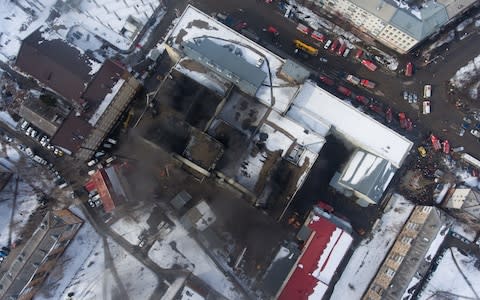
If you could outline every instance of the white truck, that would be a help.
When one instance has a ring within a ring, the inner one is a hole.
[[[431,97],[432,89],[431,85],[425,85],[424,88],[424,97],[425,99],[429,99]]]
[[[37,155],[34,155],[33,158],[34,161],[42,165],[46,165],[49,163],[46,160],[41,157]]]
[[[360,79],[359,78],[355,76],[350,74],[346,78],[347,81],[355,85],[358,85],[360,83]]]
[[[431,110],[430,103],[430,101],[426,100],[427,101],[423,101],[423,113],[424,115],[429,114],[430,114]]]

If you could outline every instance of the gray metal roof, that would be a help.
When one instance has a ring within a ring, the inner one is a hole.
[[[297,63],[291,60],[287,59],[285,63],[283,65],[281,69],[281,73],[285,74],[288,78],[293,80],[298,83],[302,83],[303,82],[310,76],[310,72],[305,68]]]
[[[357,150],[353,154],[343,172],[338,183],[357,192],[364,195],[376,203],[378,203],[381,199],[383,194],[397,169],[391,163],[384,159],[363,150]]]
[[[228,47],[224,47],[214,42],[207,38],[202,39],[197,39],[194,43],[189,41],[183,45],[187,47],[201,55],[209,61],[224,70],[227,70],[239,77],[239,79],[250,83],[258,88],[266,78],[267,74],[260,69],[249,63],[242,57],[231,52]],[[227,77],[230,81],[232,79]]]
[[[421,20],[416,17],[409,12],[403,9],[398,9],[390,21],[390,24],[400,29],[408,34],[418,40],[422,40],[430,35],[447,23],[449,19],[444,6],[436,3],[429,3],[428,7],[425,7],[420,10]]]

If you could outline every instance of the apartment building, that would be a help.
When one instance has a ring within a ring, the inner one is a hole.
[[[440,217],[440,213],[436,208],[429,206],[417,206],[414,210],[405,224],[370,285],[363,297],[363,300],[400,299],[407,288],[411,280],[424,262],[424,258],[432,242],[435,238],[443,223]]]
[[[326,12],[337,16],[350,23],[359,30],[365,33],[386,46],[400,53],[406,53],[419,43],[441,30],[443,26],[456,19],[478,2],[474,0],[450,0],[428,1],[416,1],[413,5],[399,4],[392,0],[374,0],[370,1],[358,0],[312,0],[311,2],[319,8]]]
[[[83,223],[81,219],[67,209],[48,212],[46,214],[36,230],[20,252],[11,263],[9,269],[0,277],[0,299],[9,299],[27,300],[32,299],[49,273],[54,267],[59,257],[60,257]]]

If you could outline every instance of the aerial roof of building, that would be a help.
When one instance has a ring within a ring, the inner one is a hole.
[[[60,147],[71,153],[77,152],[80,148],[85,140],[91,132],[93,128],[87,121],[80,117],[76,116],[74,112],[71,112],[69,116],[68,116],[52,138],[51,141],[52,144]]]
[[[383,0],[371,0],[367,1],[361,0],[350,0],[351,2],[365,10],[376,15],[376,16],[385,21],[390,20],[395,13],[398,8],[394,5],[393,5],[387,1]]]
[[[388,23],[406,32],[417,40],[421,40],[427,37],[444,25],[451,19],[461,13],[475,2],[475,0],[450,0],[428,1],[419,1],[423,3],[412,3],[412,1],[408,4],[392,0],[375,0],[371,1],[355,0],[350,0],[351,2]]]
[[[285,112],[288,106],[298,89],[298,85],[289,82],[277,76],[285,60],[268,50],[196,8],[190,5],[188,5],[169,34],[166,38],[167,44],[181,52],[182,44],[188,41],[193,42],[196,38],[215,37],[218,42],[223,41],[223,44],[229,44],[233,45],[241,50],[245,60],[254,66],[262,56],[269,62],[263,64],[260,69],[265,72],[271,74],[271,83],[269,76],[266,77],[265,84],[260,87],[255,96],[263,103],[268,106],[273,106],[273,109],[279,112]],[[272,89],[269,86],[270,84],[279,87]],[[272,98],[272,92],[274,97],[274,102]]]
[[[107,213],[113,211],[115,208],[116,204],[113,198],[113,196],[110,190],[111,186],[109,178],[104,169],[100,169],[93,174],[91,180],[94,184],[95,188],[100,196],[103,206],[104,211]]]
[[[367,197],[377,204],[380,201],[384,193],[395,173],[397,169],[388,161],[384,159],[360,149],[357,149],[351,157],[338,182],[343,186],[353,190]]]
[[[287,59],[281,68],[281,75],[285,76],[288,80],[292,80],[297,83],[302,83],[310,76],[310,72],[305,68],[293,60]]]
[[[405,32],[406,32],[411,36],[418,40],[422,40],[433,33],[445,24],[447,23],[449,18],[445,9],[442,5],[431,2],[428,6],[419,10],[417,14],[420,18],[411,14],[410,12],[402,9],[398,9],[390,21],[391,24]]]
[[[308,226],[312,231],[310,237],[306,242],[300,256],[286,281],[283,285],[278,295],[277,299],[281,300],[302,299],[321,299],[327,290],[332,279],[344,257],[351,245],[353,240],[349,234],[324,217],[314,216]]]
[[[115,85],[122,76],[126,71],[122,66],[115,62],[109,59],[107,59],[102,65],[99,70],[94,76],[92,80],[88,85],[82,97],[88,104],[89,107],[88,110],[92,114],[104,99],[106,95],[110,93]]]
[[[392,163],[396,167],[400,167],[413,145],[411,141],[367,115],[328,92],[320,88],[313,82],[307,81],[301,88],[293,102],[292,107],[287,114],[289,118],[305,126],[305,128],[313,130],[318,127],[324,128],[324,124],[334,127],[335,131],[340,133],[353,143],[372,153],[385,159]]]
[[[22,41],[22,44],[16,59],[16,67],[22,71],[34,77],[43,84],[53,90],[66,99],[79,104],[84,104],[81,96],[92,76],[97,70],[100,64],[92,61],[78,49],[70,45],[65,41],[59,38],[43,37],[47,29],[39,28]]]
[[[201,39],[197,39],[193,42],[189,41],[184,43],[184,47],[193,51],[200,55],[202,59],[199,61],[209,66],[213,64],[215,70],[221,69],[223,71],[218,74],[222,74],[226,71],[230,74],[225,74],[226,77],[231,76],[230,73],[233,73],[233,80],[239,79],[241,81],[245,81],[256,87],[256,91],[261,86],[267,75],[263,70],[246,61],[243,57],[232,52],[228,47],[224,47],[208,38]]]

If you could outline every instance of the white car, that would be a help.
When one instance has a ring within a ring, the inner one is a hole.
[[[332,40],[329,40],[325,43],[324,48],[324,49],[328,49],[332,43]]]
[[[21,129],[24,130],[28,129],[26,128],[31,124],[27,121],[24,121],[21,125]]]
[[[478,138],[480,138],[480,132],[478,130],[474,129],[473,128],[470,132],[472,135]]]

